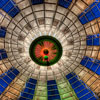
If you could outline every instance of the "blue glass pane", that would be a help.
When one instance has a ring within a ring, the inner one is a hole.
[[[8,14],[13,18],[20,12],[20,9],[17,7],[15,7],[12,9],[11,10]]]
[[[85,41],[87,41],[87,45],[90,46],[94,45],[95,46],[99,46],[100,44],[100,37],[99,39],[100,35],[100,34],[95,34],[93,35],[89,36],[91,35],[87,36],[87,40]]]
[[[15,77],[16,76],[12,73],[8,73],[8,76],[13,80]]]
[[[92,65],[91,69],[94,73],[99,66],[99,64],[93,63],[93,67]]]
[[[60,96],[59,93],[56,82],[55,80],[49,80],[51,81],[47,81],[47,85],[48,93],[48,100],[60,100]]]
[[[0,93],[2,93],[5,89],[5,87],[6,89],[8,85],[12,82],[15,77],[14,73],[13,75],[11,71],[12,68],[11,67],[8,71],[0,75]],[[14,67],[13,66],[13,68],[14,68]],[[17,70],[17,69],[16,68],[16,70]]]
[[[14,1],[12,0],[1,0],[0,3],[0,8],[2,8],[7,14],[8,12],[8,16],[9,14],[13,19],[20,11],[18,7]]]
[[[98,8],[97,7],[96,5],[92,10],[93,13],[96,18],[100,17],[100,12]]]
[[[87,39],[91,40],[93,37],[93,35],[87,35]]]
[[[36,85],[28,83],[26,83],[26,87],[30,88],[35,89],[35,87]]]
[[[36,85],[37,84],[37,80],[30,78],[29,78],[25,85],[25,90],[24,88],[22,92],[21,92],[19,100],[23,100],[23,98],[34,99],[33,98],[34,94]],[[28,99],[26,99],[26,100],[27,100]]]
[[[82,85],[78,87],[74,90],[76,94],[77,93],[81,91],[81,90],[85,89],[85,86]]]
[[[51,81],[47,81],[47,85],[57,84],[56,83],[56,81],[54,80],[49,80]]]
[[[7,54],[6,53],[2,53],[2,59],[3,59],[7,58]]]
[[[94,38],[93,41],[93,45],[95,46],[99,46],[100,45],[99,41],[100,39],[98,38]]]
[[[52,85],[54,86],[47,86],[48,90],[57,89],[57,85]]]
[[[12,2],[8,2],[7,5],[5,5],[2,9],[6,12],[8,13],[14,6],[14,3]]]
[[[85,66],[87,62],[87,61],[82,59],[80,63],[81,65]]]
[[[26,88],[25,87],[24,92],[32,94],[34,94],[34,90]]]
[[[0,60],[7,58],[7,54],[5,50],[3,49],[1,49],[0,52]]]
[[[95,6],[95,5],[98,3],[94,2],[89,6],[90,8]],[[95,1],[96,0],[94,0],[94,1]]]
[[[94,97],[92,97],[87,100],[99,100],[99,98],[97,99]]]
[[[0,92],[2,93],[5,89],[5,88],[0,85]]]
[[[89,61],[88,61],[85,66],[90,69],[93,64],[93,62]],[[84,66],[84,65],[83,64],[83,66]]]
[[[86,17],[88,20],[89,21],[93,21],[91,20],[95,19],[95,17],[91,11],[90,11],[86,13]]]
[[[37,80],[31,78],[30,77],[29,82],[32,83],[36,84],[37,82]]]
[[[95,58],[95,63],[99,63],[100,65],[100,60],[96,59]]]
[[[61,100],[59,95],[55,95],[57,96],[48,96],[48,100]]]
[[[100,75],[100,66],[99,66],[96,72],[96,74]]]
[[[100,35],[100,34],[96,34],[96,38],[97,36],[99,39]]]
[[[77,81],[77,79],[78,78],[74,77],[69,80],[69,81],[71,84]]]
[[[59,0],[58,3],[60,6],[67,8],[69,7],[72,1],[73,0]]]
[[[29,100],[29,99],[22,97],[21,97],[17,100]]]
[[[6,28],[2,27],[0,27],[0,37],[5,38],[6,32]]]
[[[87,20],[86,16],[82,16],[81,18],[78,17],[80,21],[82,24],[86,24],[88,22],[88,18]]]
[[[88,93],[88,94],[84,96],[81,98],[79,99],[82,100],[87,100],[87,99],[92,97],[93,95],[90,93]],[[92,99],[91,98],[91,100],[92,100]]]
[[[100,3],[97,3],[98,8],[100,9]]]
[[[16,69],[15,68],[12,72],[15,74],[13,75],[18,75],[19,73],[20,72]]]
[[[5,88],[9,85],[2,79],[0,79],[0,84]]]
[[[37,4],[41,4],[44,3],[44,0],[31,0],[33,5]]]
[[[21,97],[17,100],[29,100],[29,99],[22,97]]]
[[[99,70],[100,66],[100,60],[95,59],[88,57],[85,56],[80,63],[82,65],[94,72],[99,75],[100,75],[100,68]],[[84,61],[84,59],[85,59],[85,60]],[[86,64],[86,62],[87,62],[87,63]]]
[[[0,8],[1,8],[10,0],[0,0]]]
[[[98,2],[94,1],[96,2],[94,2],[90,5],[89,6],[89,7],[84,10],[78,17],[81,23],[84,24],[85,24],[95,19],[95,18],[99,18],[100,16],[100,1]]]
[[[4,53],[6,51],[4,49],[0,49],[0,53]]]
[[[82,82],[79,81],[75,82],[73,85],[72,83],[72,87],[73,89],[81,85],[81,83]]]
[[[79,79],[79,77],[77,75],[70,73],[68,75],[66,75],[66,78],[69,80],[70,83],[73,82],[71,85],[77,95],[77,97],[79,98],[79,100],[89,100],[89,99],[92,100],[92,99],[90,99],[91,98],[93,97],[94,100],[97,98],[95,97],[96,96],[91,90],[83,81]],[[87,57],[85,56],[84,59],[87,59]],[[90,60],[93,60],[93,59],[90,59]],[[70,80],[73,80],[73,81],[70,81]],[[76,80],[78,80],[76,81]],[[68,77],[67,77],[68,76]],[[70,76],[70,77],[69,76]],[[77,76],[77,77],[76,77]],[[74,78],[75,77],[75,78]],[[75,82],[74,82],[75,81]],[[94,99],[95,98],[95,99]]]
[[[79,97],[79,98],[83,96],[88,93],[89,93],[89,90],[85,89],[83,90],[76,95]]]
[[[32,95],[25,93],[21,93],[21,96],[26,98],[33,99],[33,95]]]
[[[67,77],[65,78],[69,79],[76,75],[76,74],[72,72],[72,73],[69,74],[65,76]]]
[[[58,90],[51,90],[53,91],[48,91],[48,95],[54,95],[59,94]]]
[[[93,40],[91,39],[86,41],[87,43],[87,45],[92,46],[93,44]]]
[[[7,75],[2,78],[9,84],[13,81],[11,80]]]

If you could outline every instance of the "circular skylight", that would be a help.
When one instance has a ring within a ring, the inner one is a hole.
[[[56,38],[49,36],[43,36],[39,37],[32,42],[30,47],[29,54],[30,52],[30,57],[31,57],[33,61],[39,65],[47,66],[51,66],[51,65],[56,63],[61,58],[62,54],[62,47],[58,40]]]

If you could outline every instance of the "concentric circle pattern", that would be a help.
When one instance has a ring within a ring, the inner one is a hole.
[[[66,98],[72,97],[72,99],[67,99],[70,100],[77,100],[74,93],[72,92],[74,91],[65,76],[72,72],[76,73],[79,77],[96,95],[100,96],[100,75],[98,75],[94,72],[91,70],[89,70],[91,64],[89,62],[89,68],[84,67],[87,63],[83,66],[80,63],[84,56],[87,56],[91,58],[100,60],[100,46],[88,46],[86,42],[88,34],[89,35],[93,35],[99,33],[100,33],[100,17],[96,18],[91,21],[88,20],[88,22],[84,24],[79,20],[79,15],[86,9],[95,1],[93,0],[68,0],[70,4],[67,8],[62,6],[58,2],[59,0],[44,0],[44,2],[43,2],[32,4],[32,0],[17,0],[13,0],[15,3],[14,4],[15,7],[20,9],[19,13],[12,17],[9,15],[17,12],[10,13],[8,10],[12,8],[12,4],[10,5],[9,3],[11,0],[7,3],[7,0],[0,0],[0,4],[5,2],[8,4],[10,8],[5,10],[9,12],[7,13],[4,11],[6,6],[5,4],[4,8],[0,9],[0,26],[4,27],[6,29],[6,33],[5,38],[0,38],[0,50],[3,49],[5,50],[7,54],[7,58],[5,59],[0,60],[0,75],[4,73],[10,69],[11,67],[15,67],[20,73],[16,77],[8,86],[5,90],[0,96],[0,100],[16,100],[20,97],[20,93],[22,92],[26,85],[25,86],[26,81],[30,78],[37,80],[37,85],[35,89],[34,95],[34,99],[29,99],[32,100],[48,100],[47,89],[47,81],[54,80],[56,80],[58,87],[56,90],[58,89],[61,96],[61,100],[67,100]],[[89,13],[88,15],[87,13],[87,17],[94,15],[90,13]],[[62,95],[67,93],[67,96]],[[96,2],[100,2],[99,0],[96,0]],[[60,0],[62,1],[68,1],[66,0]],[[34,1],[39,1],[37,0],[33,0]],[[56,99],[54,100],[58,100],[60,99]],[[1,35],[1,30],[0,33]]]
[[[62,55],[62,47],[58,40],[56,38],[49,36],[41,36],[39,37],[33,41],[30,47],[29,53],[30,51],[30,56],[34,62],[40,65],[47,66],[51,66],[53,64],[57,63],[61,57]]]

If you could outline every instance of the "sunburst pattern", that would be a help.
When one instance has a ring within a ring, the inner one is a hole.
[[[47,66],[49,66],[58,62],[60,59],[62,55],[62,47],[59,41],[55,38],[51,36],[49,36],[45,35],[47,36],[41,36],[37,38],[31,43],[30,48],[30,56],[34,62],[40,65]]]
[[[48,41],[44,41],[43,44],[43,45],[38,44],[35,49],[35,54],[37,58],[42,58],[43,61],[46,61],[47,61],[47,60],[45,60],[44,56],[45,57],[47,54],[48,57],[48,60],[49,61],[54,59],[56,56],[57,51],[58,53],[57,49],[56,49],[54,44]],[[46,52],[47,50],[48,52],[46,55]]]

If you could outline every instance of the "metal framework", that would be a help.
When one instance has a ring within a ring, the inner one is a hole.
[[[87,56],[96,59],[100,59],[100,47],[98,46],[87,46],[86,43],[86,36],[96,34],[100,32],[100,19],[95,19],[92,21],[84,25],[82,25],[78,18],[78,15],[86,9],[94,0],[86,1],[88,0],[72,0],[71,4],[67,9],[58,5],[58,1],[56,0],[44,0],[44,4],[32,5],[31,0],[14,0],[20,9],[21,11],[14,18],[10,17],[7,13],[0,9],[0,26],[6,27],[6,37],[4,38],[0,38],[0,49],[6,48],[5,49],[7,53],[8,57],[9,58],[1,60],[0,63],[0,75],[8,70],[13,66],[18,69],[20,73],[9,86],[0,96],[1,100],[5,99],[10,100],[15,100],[19,97],[20,93],[24,87],[27,80],[27,79],[31,77],[38,80],[37,83],[37,87],[46,87],[46,81],[49,80],[55,80],[59,83],[62,78],[62,84],[66,83],[65,75],[71,72],[75,72],[80,78],[82,80],[90,87],[93,92],[100,96],[100,76],[85,67],[81,65],[80,66],[80,62],[84,56]],[[62,44],[64,49],[63,51],[64,53],[61,59],[56,65],[47,67],[45,69],[43,66],[39,66],[34,63],[33,63],[28,54],[28,49],[30,44],[35,38],[46,34],[51,35],[57,38]],[[37,100],[37,96],[43,97],[41,91],[46,91],[42,88],[43,89],[36,88],[36,90],[40,92],[35,93],[35,97]],[[23,52],[19,54],[19,48],[21,48]],[[20,34],[23,39],[19,39]],[[71,39],[73,42],[72,44],[70,41]],[[70,53],[70,55],[68,58],[68,53]],[[64,86],[63,89],[65,88]]]

